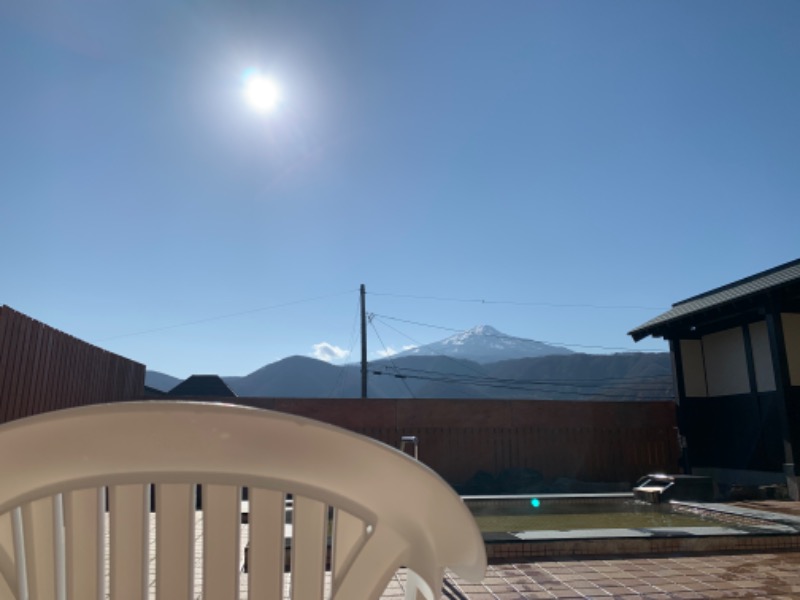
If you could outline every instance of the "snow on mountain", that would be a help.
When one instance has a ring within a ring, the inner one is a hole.
[[[410,356],[419,356],[442,355],[470,360],[481,363],[488,363],[504,360],[552,355],[572,354],[573,352],[566,348],[547,344],[543,342],[507,335],[488,325],[480,325],[468,330],[454,335],[440,341],[418,347],[398,354],[397,357]]]

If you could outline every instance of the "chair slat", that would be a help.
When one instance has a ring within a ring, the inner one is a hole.
[[[216,600],[238,599],[239,591],[239,553],[241,514],[240,488],[235,486],[208,485],[202,487],[203,517],[203,597]]]
[[[66,564],[56,557],[67,546],[66,521],[72,521],[69,544],[76,547],[79,532],[75,522],[92,521],[92,509],[72,507],[63,515],[57,497],[77,489],[110,486],[108,510],[98,502],[107,535],[99,542],[102,527],[96,522],[87,527],[98,546],[79,560],[73,550],[70,567],[80,564],[89,578],[97,555],[103,555],[95,590],[103,588],[99,600],[140,600],[156,595],[156,540],[150,538],[158,516],[149,513],[148,483],[171,484],[206,483],[202,520],[203,549],[202,582],[194,576],[194,594],[209,600],[239,600],[241,521],[240,485],[294,495],[292,549],[291,572],[293,600],[316,600],[326,596],[326,548],[329,508],[337,506],[364,520],[364,540],[359,542],[360,525],[346,516],[339,516],[338,553],[332,560],[337,575],[330,588],[334,600],[378,598],[398,568],[404,566],[420,576],[416,587],[430,600],[439,595],[445,566],[467,581],[481,580],[487,562],[479,530],[465,505],[442,480],[425,467],[387,447],[340,428],[290,414],[225,404],[184,401],[149,401],[78,407],[17,420],[0,425],[0,513],[10,511],[14,558],[0,554],[0,569],[16,573],[16,600],[59,600],[62,580],[66,589]],[[259,507],[254,512],[255,549],[252,570],[264,571],[259,554],[266,560],[269,551],[259,551]],[[254,577],[258,589],[275,583],[260,573]],[[175,532],[186,526],[183,516],[166,529]],[[279,533],[269,543],[280,544],[280,525],[273,524]],[[69,585],[77,587],[78,575],[69,575]],[[176,545],[185,544],[188,536],[175,536]],[[189,577],[175,569],[175,581]],[[57,495],[40,501],[42,494]],[[64,600],[98,600],[94,597]]]
[[[55,556],[54,497],[47,497],[27,504],[22,507],[22,515],[24,535],[25,557],[27,572],[29,600],[53,600],[56,596]]]
[[[112,600],[141,600],[146,598],[148,570],[147,558],[148,554],[148,514],[149,486],[136,484],[109,487],[110,536],[110,591]]]
[[[332,588],[331,600],[349,600],[353,598],[376,598],[380,596],[397,567],[401,564],[399,559],[407,547],[406,543],[398,533],[386,528],[382,528],[379,523],[360,548],[348,568],[346,573],[342,573],[339,579]],[[428,600],[435,600],[432,596]]]
[[[305,600],[323,597],[325,565],[325,557],[327,542],[327,507],[325,503],[307,498],[295,496],[293,508],[293,535],[291,557],[292,581],[292,600]]]
[[[253,600],[264,598],[282,598],[285,552],[285,496],[282,492],[251,488],[249,492],[249,521],[248,570],[248,597]]]
[[[364,544],[366,537],[366,524],[360,519],[340,509],[336,509],[334,513],[334,520],[331,564],[332,578],[335,586],[347,569],[360,548]]]
[[[16,590],[17,586],[17,579],[15,557],[15,549],[11,513],[0,515],[0,599],[13,598],[16,594],[11,590]]]
[[[64,495],[65,536],[66,549],[67,597],[71,600],[101,600],[104,595],[104,552],[105,522],[103,506],[104,496],[104,488],[91,489],[69,492]]]
[[[55,548],[55,554],[54,558],[55,566],[56,600],[66,600],[66,568],[65,545],[64,509],[63,500],[63,494],[56,494],[53,498],[54,540]]]
[[[162,600],[192,600],[194,588],[195,486],[190,484],[161,484],[156,487],[156,597]]]

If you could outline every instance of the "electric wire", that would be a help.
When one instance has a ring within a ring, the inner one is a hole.
[[[112,336],[98,340],[100,342],[141,335],[194,325],[256,313],[281,308],[328,299],[352,293],[355,290],[348,290],[342,292],[285,302],[258,308],[215,316],[154,328]]]
[[[434,350],[434,354],[448,360],[460,365],[480,375],[484,375],[473,366],[472,366],[471,362],[460,360],[446,354]],[[381,320],[380,315],[372,314],[373,320],[377,320],[385,326],[413,342],[418,347],[422,346],[421,343]]]
[[[575,348],[613,350],[635,353],[664,352],[664,350],[656,349],[643,349],[639,348],[635,349],[622,347],[612,347],[597,345],[587,345],[541,340],[531,340],[503,334],[484,334],[484,335],[501,339],[510,339],[527,343],[541,343],[568,348]],[[404,323],[446,331],[457,333],[466,333],[469,329],[459,329],[420,322],[374,313],[378,317]]]
[[[575,382],[561,381],[555,382],[544,380],[511,379],[497,378],[491,376],[477,377],[440,371],[413,369],[395,366],[397,372],[404,376],[437,377],[444,377],[454,382],[469,384],[485,383],[494,385],[525,386],[532,389],[555,388],[566,388],[572,390],[573,388],[604,389],[611,388],[628,392],[637,391],[650,391],[663,390],[665,386],[669,387],[671,385],[668,374],[661,376],[661,381],[654,381],[647,383],[627,382],[624,378],[620,378],[618,383],[606,383],[598,384],[586,383],[579,380]],[[386,371],[381,374],[392,374]]]
[[[635,377],[601,378],[580,378],[572,380],[562,379],[532,379],[504,378],[487,375],[480,377],[475,377],[468,375],[462,375],[440,371],[421,369],[416,369],[409,367],[398,367],[394,365],[398,370],[425,374],[442,375],[450,377],[463,377],[465,381],[473,380],[478,381],[489,381],[497,383],[505,383],[533,385],[579,387],[596,387],[604,385],[612,385],[646,387],[663,387],[664,379],[669,379],[671,374]]]
[[[632,305],[600,305],[588,303],[556,303],[536,301],[489,300],[485,299],[462,298],[430,296],[409,294],[398,294],[383,292],[369,292],[370,295],[377,296],[446,302],[465,303],[474,303],[488,305],[503,305],[544,307],[561,308],[581,308],[621,310],[668,310],[668,307],[659,307]]]
[[[360,313],[360,299],[358,299],[356,303],[356,309],[351,330],[349,346],[347,352],[347,356],[351,356],[357,337],[358,322]],[[339,376],[334,387],[329,394],[328,398],[333,398],[335,393],[339,390],[343,380],[347,371],[345,368],[341,368],[340,371]]]
[[[462,367],[477,373],[477,377],[400,366],[399,371],[409,371],[411,374],[373,370],[372,374],[435,381],[442,383],[463,384],[518,391],[544,392],[554,394],[590,397],[639,398],[643,394],[631,394],[631,389],[623,386],[636,386],[642,393],[660,391],[666,386],[671,386],[668,374],[661,376],[656,375],[625,378],[583,378],[576,380],[527,380],[507,379],[488,376],[473,367],[471,361],[459,360],[441,353],[436,354],[450,360]],[[588,393],[574,390],[564,391],[556,389],[549,390],[544,388],[557,388],[558,386],[570,388],[599,387],[608,391],[608,387],[621,388],[629,393],[605,394],[599,391]],[[371,323],[376,320],[419,346],[419,342],[398,329],[383,321],[380,315],[372,313]],[[607,388],[602,385],[592,385],[592,380],[610,384]],[[672,396],[648,396],[653,399],[672,399]],[[659,378],[668,379],[662,383],[648,380]],[[398,369],[397,364],[393,362],[394,370]],[[648,389],[648,386],[654,386],[658,389]],[[427,373],[422,375],[414,373]]]
[[[395,370],[398,375],[399,371],[390,354],[388,348],[384,342],[371,319],[368,319],[368,323],[372,326],[373,330],[384,348],[384,350],[387,354],[386,358],[387,358]],[[398,377],[401,381],[408,392],[410,394],[411,398],[415,398],[415,396],[408,384],[405,377]]]
[[[543,390],[526,386],[520,386],[504,384],[500,385],[488,382],[472,382],[468,384],[479,387],[517,391],[542,392],[550,394],[558,394],[564,396],[575,396],[591,398],[595,398],[599,397],[617,399],[635,399],[646,398],[650,400],[671,400],[672,396],[664,395],[656,396],[652,396],[648,394],[637,394],[629,393],[625,394],[615,393],[604,393],[604,391],[587,392],[560,390]],[[422,376],[423,375],[400,375],[384,371],[373,370],[372,373],[379,376],[386,375],[399,378],[414,379],[444,383],[461,384],[468,383],[458,378]]]

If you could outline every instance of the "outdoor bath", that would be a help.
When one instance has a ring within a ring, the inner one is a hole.
[[[616,555],[644,555],[669,553],[726,552],[757,549],[762,550],[800,549],[800,517],[744,508],[729,504],[680,501],[658,504],[650,504],[635,500],[632,493],[609,494],[554,494],[506,496],[464,496],[463,500],[474,516],[482,533],[489,560],[496,563],[512,562],[523,558]]]

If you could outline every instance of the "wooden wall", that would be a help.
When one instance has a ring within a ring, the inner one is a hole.
[[[416,435],[419,439],[419,458],[450,482],[456,484],[464,483],[479,470],[497,475],[507,469],[526,468],[538,470],[547,478],[567,477],[585,481],[608,482],[632,482],[648,472],[677,472],[679,455],[675,425],[675,405],[671,402],[634,402],[412,399],[288,399],[239,397],[236,403],[301,415],[337,425],[369,436],[396,447],[402,435]],[[230,402],[230,398],[219,398],[220,402]]]
[[[43,412],[73,406],[137,398],[143,395],[145,369],[142,365],[89,344],[28,317],[6,306],[0,306],[0,423]]]

